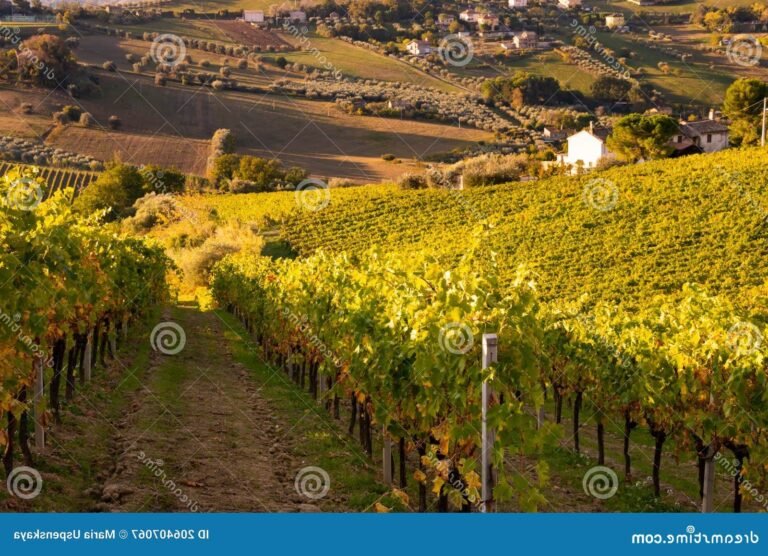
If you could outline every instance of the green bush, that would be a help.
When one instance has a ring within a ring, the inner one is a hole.
[[[423,189],[427,187],[427,180],[425,176],[420,174],[410,173],[405,173],[398,178],[397,183],[398,186],[403,189]]]

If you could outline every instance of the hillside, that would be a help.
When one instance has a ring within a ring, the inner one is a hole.
[[[449,256],[459,255],[479,221],[486,219],[495,224],[490,239],[508,278],[520,264],[530,265],[537,274],[537,282],[544,298],[576,299],[586,293],[593,298],[623,301],[639,298],[641,293],[670,293],[688,281],[706,284],[710,291],[734,294],[764,283],[768,250],[765,227],[768,152],[753,149],[622,167],[582,177],[561,177],[537,182],[517,183],[467,191],[395,191],[378,188],[363,190],[354,200],[332,194],[329,206],[318,212],[297,213],[286,221],[284,237],[302,255],[318,249],[360,251],[375,244],[386,245],[388,249],[406,251],[422,246]]]

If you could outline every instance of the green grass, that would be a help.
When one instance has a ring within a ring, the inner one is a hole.
[[[722,104],[726,88],[739,76],[735,74],[727,74],[709,69],[708,64],[704,63],[684,64],[671,58],[662,51],[655,50],[634,41],[624,35],[598,32],[596,36],[601,43],[615,51],[620,56],[624,48],[636,54],[627,61],[633,69],[643,68],[644,73],[640,78],[641,82],[649,83],[666,95],[668,101],[679,103],[710,104]],[[667,62],[673,71],[665,75],[658,67],[659,62]],[[660,43],[660,46],[674,47],[674,43]],[[593,54],[599,61],[599,55]]]
[[[209,13],[221,10],[239,11],[244,9],[255,10],[262,10],[268,13],[271,7],[281,5],[273,0],[214,0],[198,1],[180,0],[163,5],[163,10],[167,9],[179,12],[187,9],[191,9],[197,12],[204,12]],[[311,0],[307,1],[303,0],[295,4],[306,5],[310,5],[316,3]],[[292,7],[295,2],[291,2]]]
[[[601,11],[613,11],[627,13],[693,13],[697,5],[702,4],[719,8],[749,6],[753,4],[754,0],[729,0],[725,2],[721,0],[678,0],[662,4],[651,6],[640,6],[624,0],[619,1],[613,0],[584,0],[584,6],[593,7]]]
[[[552,53],[547,53],[539,56],[531,56],[523,58],[507,65],[511,71],[523,70],[537,75],[554,77],[558,80],[563,88],[579,91],[587,95],[590,95],[592,85],[597,78],[593,75],[586,72],[577,66],[563,62],[559,55]]]
[[[434,88],[450,92],[461,92],[459,88],[434,77],[430,76],[408,64],[358,46],[353,45],[338,39],[324,38],[311,33],[307,37],[309,41],[309,48],[319,50],[319,56],[314,51],[281,53],[290,63],[301,63],[306,65],[321,68],[324,64],[324,60],[320,56],[324,56],[331,65],[347,76],[368,79],[405,82]]]
[[[92,381],[83,387],[78,382],[75,397],[71,403],[66,403],[63,398],[64,388],[66,381],[62,379],[62,412],[63,426],[75,430],[62,439],[54,432],[48,431],[47,443],[65,456],[56,459],[36,454],[35,467],[44,476],[44,493],[29,503],[30,509],[37,512],[62,511],[76,512],[89,510],[94,502],[83,490],[96,484],[96,474],[104,470],[94,465],[94,446],[106,446],[115,433],[113,423],[121,419],[127,411],[132,395],[142,387],[149,367],[150,345],[149,341],[131,341],[127,344],[118,343],[118,356],[126,367],[119,363],[109,363],[109,368],[105,370],[100,364],[95,364],[92,371]],[[130,334],[132,338],[148,339],[150,328],[147,323],[156,323],[157,313],[145,317],[144,321],[131,323]],[[0,505],[10,497],[5,488],[0,488]],[[94,410],[98,416],[92,419],[86,415]],[[22,465],[17,449],[17,464]],[[72,472],[73,467],[77,469],[77,473]]]
[[[194,38],[208,40],[212,40],[224,43],[232,43],[231,39],[211,22],[204,20],[187,20],[162,18],[144,23],[135,25],[116,25],[117,28],[134,33],[134,35],[139,37],[145,32],[169,33]]]
[[[308,393],[301,390],[282,374],[268,368],[239,321],[227,312],[216,311],[217,316],[227,325],[223,338],[234,346],[234,358],[248,369],[259,386],[260,393],[272,401],[272,406],[284,422],[295,423],[295,431],[303,440],[299,448],[307,461],[312,461],[325,470],[334,478],[333,490],[345,498],[348,511],[369,511],[375,502],[380,501],[390,506],[394,504],[386,486],[377,480],[376,468],[354,439],[346,435],[340,427]]]

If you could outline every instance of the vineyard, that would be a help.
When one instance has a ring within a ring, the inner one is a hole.
[[[768,486],[768,388],[765,336],[768,331],[768,291],[765,280],[766,153],[746,150],[613,169],[595,174],[465,190],[405,190],[384,186],[236,195],[190,195],[177,198],[197,228],[275,233],[276,227],[299,257],[259,256],[259,249],[231,248],[214,234],[200,267],[207,265],[214,302],[240,320],[250,356],[316,401],[314,421],[341,424],[368,460],[381,463],[385,493],[361,507],[378,511],[534,511],[551,508],[552,483],[589,464],[583,490],[599,501],[606,491],[633,489],[658,502],[678,476],[695,485],[694,503],[704,511],[766,510],[763,493]],[[42,447],[49,427],[62,421],[62,382],[67,403],[95,365],[105,365],[133,321],[167,303],[169,260],[160,248],[70,212],[71,189],[58,187],[42,201],[33,193],[46,187],[41,175],[24,167],[6,171],[3,195],[4,286],[0,338],[4,356],[0,409],[8,418],[3,436],[5,471],[10,476],[18,459],[32,466],[31,440]],[[225,370],[214,385],[227,385],[229,397],[245,388],[223,359],[232,355],[211,330],[210,312],[186,308],[191,348],[209,350],[205,373]],[[279,509],[294,480],[282,473],[269,479]],[[246,461],[292,461],[285,451],[271,460],[252,439]],[[200,352],[168,366],[173,373],[197,369]],[[194,241],[185,224],[168,244]],[[728,482],[727,501],[715,499],[715,485]],[[230,418],[200,434],[230,430]],[[264,413],[256,413],[242,428],[252,429]],[[195,408],[210,387],[200,382]],[[275,437],[268,454],[276,453],[284,438]],[[170,380],[164,387],[174,393],[183,386]],[[184,482],[200,490],[203,479]],[[160,226],[157,238],[174,230]]]
[[[33,456],[29,443],[32,438],[38,451],[44,449],[50,414],[56,424],[60,422],[61,393],[63,381],[66,401],[71,400],[78,385],[90,380],[95,365],[106,365],[106,358],[114,355],[118,341],[128,337],[128,323],[167,299],[165,276],[168,262],[163,252],[137,239],[119,236],[108,230],[97,219],[76,217],[70,210],[72,190],[58,187],[41,202],[39,192],[47,188],[39,174],[27,168],[15,168],[6,172],[1,184],[3,204],[0,208],[0,240],[3,246],[0,267],[0,287],[3,303],[0,315],[0,350],[3,355],[0,365],[0,414],[8,418],[1,437],[5,473],[10,477],[14,469],[15,449],[20,448],[26,466],[33,466]],[[34,422],[34,436],[29,429],[30,422]]]
[[[606,463],[604,438],[606,423],[624,422],[624,471],[626,480],[632,481],[632,463],[628,454],[634,428],[645,427],[654,438],[652,487],[655,498],[660,496],[664,447],[673,438],[678,450],[688,451],[698,459],[700,491],[705,511],[711,511],[716,461],[729,449],[735,470],[734,511],[740,511],[743,498],[755,495],[742,484],[766,486],[766,468],[762,464],[766,442],[768,387],[765,371],[764,325],[754,324],[725,300],[690,285],[673,297],[659,296],[646,300],[642,311],[626,312],[607,303],[588,309],[579,304],[540,303],[531,279],[521,268],[513,282],[501,288],[495,256],[484,247],[486,237],[479,232],[457,264],[447,268],[431,255],[384,255],[375,250],[356,256],[320,254],[294,261],[232,255],[214,268],[213,291],[218,301],[241,319],[268,360],[338,416],[342,400],[350,400],[350,434],[357,423],[362,446],[372,455],[373,437],[381,431],[386,443],[399,445],[400,488],[407,486],[407,453],[416,451],[418,464],[412,476],[419,483],[418,510],[426,511],[428,489],[438,496],[438,508],[466,511],[512,500],[524,511],[536,510],[543,501],[539,488],[546,484],[551,471],[542,451],[559,436],[565,397],[573,398],[573,450],[580,453],[580,413],[589,407],[597,414],[598,466]],[[481,496],[480,458],[487,450],[495,473],[493,496]],[[484,365],[486,335],[494,334],[498,342],[498,360]],[[534,458],[533,479],[510,463],[524,457]],[[768,310],[764,297],[754,300],[755,322],[765,322]],[[541,409],[548,395],[555,398],[555,420],[542,419]],[[485,381],[492,388],[487,414],[481,412]],[[385,477],[394,477],[394,460],[384,456]],[[494,431],[489,447],[484,442],[486,425]]]
[[[395,191],[378,188],[358,190],[353,202],[331,190],[330,204],[321,211],[297,211],[285,222],[283,237],[303,256],[321,249],[332,252],[360,253],[375,245],[402,252],[426,247],[445,261],[455,261],[464,250],[475,226],[485,220],[494,226],[488,237],[492,248],[499,256],[501,283],[512,283],[519,263],[530,265],[543,300],[577,300],[585,294],[592,302],[602,300],[632,304],[656,293],[678,293],[684,284],[693,282],[705,285],[711,293],[723,293],[737,303],[743,294],[764,284],[768,250],[765,223],[768,206],[768,180],[764,171],[768,158],[765,151],[755,149],[653,162],[610,170],[573,179],[566,177],[459,191],[430,190]]]
[[[768,314],[765,285],[765,152],[753,150],[639,165],[575,179],[564,178],[464,191],[403,191],[380,187],[358,189],[353,201],[331,189],[329,205],[317,211],[297,210],[288,213],[282,234],[304,258],[292,261],[233,255],[214,268],[213,292],[218,301],[241,319],[269,360],[338,416],[345,406],[365,448],[371,453],[374,436],[399,447],[400,487],[412,476],[419,482],[419,510],[427,508],[427,491],[437,494],[439,509],[458,508],[468,511],[487,502],[480,494],[481,411],[482,379],[488,380],[494,392],[488,419],[496,434],[493,467],[497,471],[494,501],[530,511],[542,503],[540,487],[551,473],[544,452],[562,436],[577,454],[582,451],[583,415],[590,414],[596,427],[598,465],[606,464],[606,427],[621,430],[625,480],[634,477],[629,447],[643,428],[652,438],[651,493],[660,496],[665,449],[677,460],[685,453],[696,459],[702,507],[711,511],[715,473],[733,477],[733,508],[739,512],[745,498],[759,504],[758,491],[766,485],[764,458],[768,398],[763,341]],[[488,370],[482,367],[481,338],[490,332],[498,336],[499,361]],[[535,464],[523,472],[510,463],[523,459]],[[541,418],[544,406],[552,406],[554,419]],[[237,217],[247,222],[249,208],[242,206]],[[404,469],[416,453],[414,474]],[[561,430],[568,411],[570,430]]]
[[[98,172],[94,172],[64,168],[39,167],[9,162],[0,162],[0,175],[7,175],[14,169],[18,168],[24,171],[31,171],[33,168],[39,170],[37,175],[44,185],[44,198],[51,198],[55,193],[67,189],[71,189],[70,201],[73,201],[80,192],[99,176]]]
[[[238,194],[196,195],[188,195],[178,198],[185,208],[201,214],[207,214],[223,222],[234,222],[262,227],[266,227],[278,224],[282,225],[287,218],[301,209],[297,204],[297,194],[293,191],[280,191],[278,192]],[[368,186],[364,188],[357,187],[349,188],[332,188],[329,195],[334,201],[353,204],[359,197],[372,195],[387,196],[396,194],[398,190],[393,186]]]

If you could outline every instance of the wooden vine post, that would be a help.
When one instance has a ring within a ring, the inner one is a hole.
[[[707,449],[704,459],[704,472],[703,493],[701,509],[702,513],[712,513],[714,510],[714,497],[715,475],[715,462],[714,458],[715,454],[715,449],[710,445]]]
[[[42,452],[45,448],[45,439],[44,416],[45,410],[44,393],[45,383],[44,362],[42,357],[35,357],[33,361],[33,370],[35,378],[34,389],[35,425],[35,445],[38,451]]]
[[[494,480],[491,457],[495,440],[495,432],[488,427],[487,418],[488,409],[492,394],[491,386],[486,379],[482,386],[482,452],[481,459],[482,471],[481,475],[482,487],[481,495],[482,499],[480,511],[484,513],[494,511],[493,493]],[[484,370],[497,362],[497,334],[482,334],[482,366]]]
[[[89,332],[87,336],[86,343],[84,350],[83,359],[83,367],[84,381],[89,383],[91,379],[92,365],[92,357],[93,333]]]
[[[393,481],[392,454],[392,444],[391,440],[387,434],[386,428],[384,428],[382,432],[383,446],[383,454],[382,458],[383,462],[383,475],[385,484],[392,487]]]

